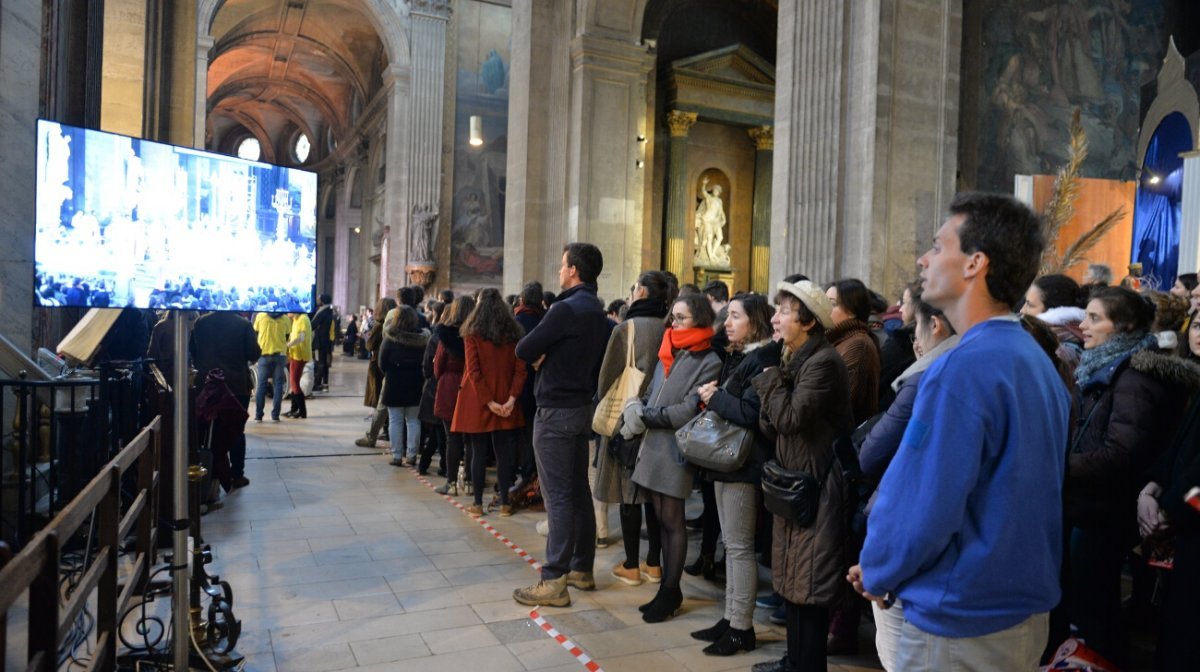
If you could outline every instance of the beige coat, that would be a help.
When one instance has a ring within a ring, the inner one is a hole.
[[[779,518],[775,518],[772,565],[775,590],[791,603],[835,608],[847,595],[848,585],[844,579],[853,559],[848,557],[846,489],[839,465],[832,464],[834,439],[853,428],[847,368],[840,355],[822,336],[814,336],[784,365],[786,369],[770,368],[751,381],[762,402],[760,422],[768,436],[775,436],[776,459],[784,469],[807,471],[819,478],[829,470],[821,492],[816,520],[810,527],[798,527]]]

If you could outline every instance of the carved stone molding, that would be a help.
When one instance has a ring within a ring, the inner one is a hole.
[[[689,134],[690,129],[697,121],[698,117],[698,113],[694,112],[686,112],[677,110],[673,110],[667,113],[667,121],[670,131],[671,137],[685,137]]]
[[[410,12],[434,18],[448,19],[452,12],[451,0],[407,0]]]
[[[774,130],[773,126],[767,125],[749,129],[748,134],[755,143],[757,151],[773,151],[774,139]]]

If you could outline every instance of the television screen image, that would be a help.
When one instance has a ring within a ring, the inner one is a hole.
[[[162,309],[307,312],[313,308],[312,288],[316,275],[316,227],[317,177],[315,173],[39,120],[37,127],[37,182],[35,250],[36,302],[44,306],[123,307]]]

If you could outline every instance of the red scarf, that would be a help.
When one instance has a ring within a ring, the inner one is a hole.
[[[668,376],[674,361],[674,351],[684,349],[694,352],[704,351],[710,349],[710,343],[715,331],[710,327],[701,328],[686,328],[680,329],[668,328],[664,333],[658,354],[660,360],[664,367],[664,378]]]

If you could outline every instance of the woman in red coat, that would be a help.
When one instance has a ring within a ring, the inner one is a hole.
[[[460,327],[476,305],[472,296],[464,295],[456,298],[445,310],[435,332],[438,344],[433,363],[434,374],[437,381],[434,402],[434,416],[442,421],[447,435],[447,483],[435,489],[438,494],[458,496],[457,477],[460,461],[469,467],[470,455],[466,454],[462,434],[452,431],[452,423],[465,364],[465,347],[460,332]]]
[[[498,290],[491,288],[481,291],[478,304],[460,328],[465,347],[465,367],[451,426],[452,431],[464,434],[471,447],[471,472],[474,489],[474,503],[466,511],[475,516],[483,515],[482,498],[485,482],[486,456],[489,449],[495,452],[501,501],[500,516],[509,516],[508,491],[512,481],[518,431],[525,423],[521,408],[516,402],[521,393],[526,377],[525,363],[515,356],[515,345],[524,333]]]

